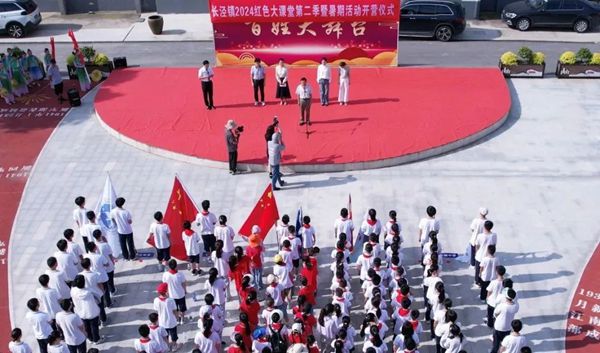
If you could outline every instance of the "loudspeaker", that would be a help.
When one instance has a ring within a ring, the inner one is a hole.
[[[128,66],[126,57],[116,57],[114,58],[113,59],[114,67],[115,69],[122,68],[127,68],[127,66]]]
[[[81,105],[81,101],[79,93],[77,89],[72,88],[68,90],[67,94],[69,102],[71,106],[72,107],[76,107]]]

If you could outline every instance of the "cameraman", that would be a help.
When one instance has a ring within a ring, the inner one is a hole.
[[[244,129],[243,126],[238,126],[234,120],[229,120],[225,126],[225,137],[228,151],[229,161],[229,173],[233,175],[237,173],[238,145],[240,136]]]
[[[272,124],[268,125],[268,126],[265,133],[266,149],[267,161],[267,167],[269,174],[269,178],[272,178],[272,172],[270,164],[268,163],[269,153],[269,149],[268,145],[271,140],[274,133],[277,132],[279,123],[278,118],[277,116],[274,116]]]

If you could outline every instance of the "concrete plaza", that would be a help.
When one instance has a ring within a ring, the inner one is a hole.
[[[390,208],[397,210],[405,241],[405,264],[413,291],[420,295],[421,267],[417,265],[417,224],[427,205],[436,205],[442,224],[441,239],[445,252],[464,252],[469,236],[469,224],[481,205],[490,208],[489,218],[496,222],[499,257],[514,280],[521,306],[519,315],[525,326],[523,332],[532,343],[534,352],[563,352],[566,314],[572,293],[587,260],[600,238],[600,233],[593,225],[597,215],[597,200],[600,195],[600,104],[597,97],[598,83],[593,80],[544,80],[510,80],[513,105],[508,121],[490,136],[466,148],[421,162],[389,168],[345,173],[289,175],[285,178],[289,186],[276,194],[280,214],[288,213],[293,218],[299,205],[313,219],[319,246],[324,249],[319,259],[324,268],[331,262],[328,254],[333,246],[332,227],[340,208],[346,205],[348,193],[352,194],[354,215],[358,222],[367,208],[375,208],[384,221]],[[26,300],[34,295],[38,277],[45,269],[45,259],[55,251],[55,244],[65,228],[72,227],[71,214],[74,198],[80,194],[88,197],[88,207],[93,208],[102,189],[106,172],[110,172],[117,193],[127,199],[126,207],[133,213],[136,245],[142,248],[154,212],[165,208],[171,190],[174,173],[178,174],[197,203],[210,198],[213,212],[227,215],[234,229],[241,225],[268,182],[266,174],[260,173],[231,176],[224,171],[185,164],[148,154],[117,141],[100,126],[95,116],[92,103],[94,93],[85,97],[83,107],[74,109],[58,127],[42,152],[29,179],[11,237],[10,256],[10,279],[12,322],[23,329],[28,342],[34,346],[31,329],[24,318]],[[116,307],[109,311],[109,325],[100,331],[107,339],[99,348],[105,352],[134,352],[133,339],[137,337],[137,328],[151,311],[154,289],[160,278],[153,259],[138,263],[118,263],[116,273],[118,291]],[[465,349],[470,353],[486,353],[491,346],[490,331],[482,323],[486,308],[476,297],[477,292],[472,286],[472,271],[468,265],[449,259],[444,265],[443,279],[458,311],[459,321],[466,338]],[[182,352],[191,352],[196,325],[198,303],[187,297],[193,320],[180,328],[180,342],[186,343]],[[322,267],[320,302],[328,301],[331,273]],[[362,316],[361,295],[353,307],[354,325],[358,330]],[[189,277],[191,291],[199,293],[206,277]],[[422,334],[422,353],[435,351],[427,334]],[[275,236],[271,234],[267,237],[268,259],[275,251]],[[228,333],[236,322],[237,310],[228,310]],[[353,279],[353,291],[359,291],[358,280]],[[413,305],[424,312],[420,301]],[[231,302],[227,309],[234,309],[238,304]]]

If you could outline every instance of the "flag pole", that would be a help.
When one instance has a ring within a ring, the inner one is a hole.
[[[175,174],[175,178],[178,179],[179,179],[180,183],[181,186],[184,191],[188,196],[193,203],[197,210],[198,209],[199,209],[196,202],[195,201],[191,195],[187,190],[182,180],[179,176],[177,172]]]

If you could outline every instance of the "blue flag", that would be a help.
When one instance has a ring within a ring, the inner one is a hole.
[[[296,232],[297,236],[300,236],[300,230],[302,226],[303,222],[302,223],[303,216],[302,207],[299,207],[298,212],[297,210],[296,225]],[[302,241],[302,238],[301,239]]]

